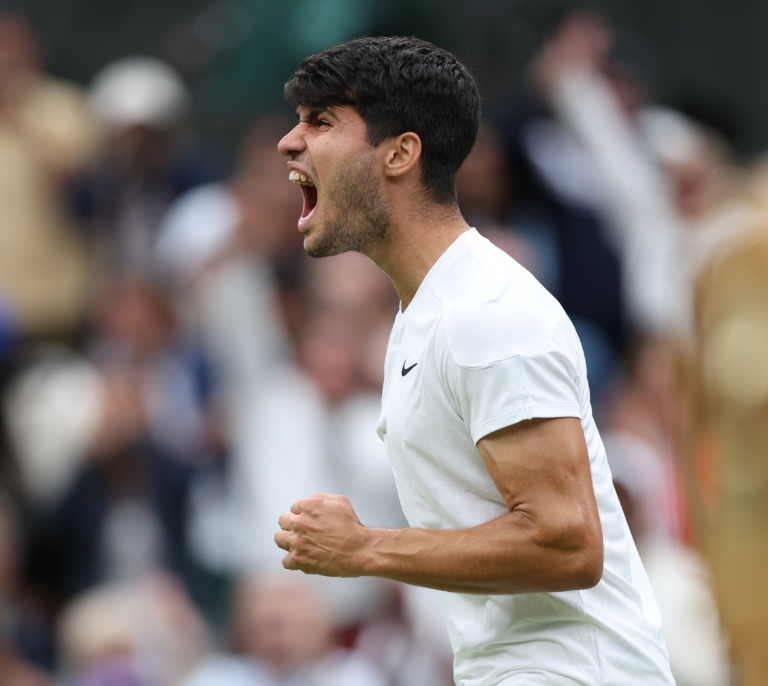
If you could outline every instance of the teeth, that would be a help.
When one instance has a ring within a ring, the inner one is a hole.
[[[313,182],[305,175],[293,170],[289,171],[289,180],[301,185],[314,186]]]

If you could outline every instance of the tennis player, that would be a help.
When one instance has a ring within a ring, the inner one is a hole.
[[[401,301],[387,351],[379,432],[391,460],[403,509],[411,527],[399,531],[363,527],[345,496],[316,494],[296,502],[280,518],[275,543],[286,552],[284,567],[308,573],[344,577],[371,575],[438,589],[455,658],[455,681],[461,686],[659,686],[673,684],[656,603],[616,495],[603,446],[592,416],[584,357],[577,334],[560,305],[531,274],[467,225],[457,206],[454,176],[475,142],[480,114],[479,90],[469,72],[452,54],[416,38],[361,38],[306,58],[284,89],[288,100],[297,110],[300,122],[278,144],[288,159],[289,178],[302,186],[304,205],[298,224],[308,254],[317,258],[357,250],[370,258],[391,277]]]

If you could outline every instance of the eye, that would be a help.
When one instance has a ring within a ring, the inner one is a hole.
[[[331,125],[330,121],[329,121],[325,119],[318,119],[316,122],[316,126],[319,127],[330,127]]]

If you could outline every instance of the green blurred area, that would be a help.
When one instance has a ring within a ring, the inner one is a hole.
[[[85,84],[109,60],[132,54],[153,54],[171,60],[184,74],[195,94],[195,124],[204,138],[231,152],[248,122],[263,113],[284,107],[281,86],[304,56],[359,35],[418,35],[456,53],[472,67],[479,79],[486,101],[493,104],[510,91],[539,43],[548,19],[562,7],[577,4],[568,0],[304,0],[52,0],[17,0],[17,4],[29,14],[42,39],[49,69],[56,74]],[[768,62],[768,44],[763,35],[768,23],[768,3],[761,0],[604,0],[593,3],[605,10],[641,62],[654,96],[706,119],[729,135],[741,152],[750,155],[768,147],[768,88],[764,76]]]

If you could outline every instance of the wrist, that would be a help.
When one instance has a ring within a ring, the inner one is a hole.
[[[398,529],[365,528],[363,539],[356,556],[355,565],[358,570],[360,576],[384,576],[385,569],[383,564],[384,554],[389,540],[398,533]]]

